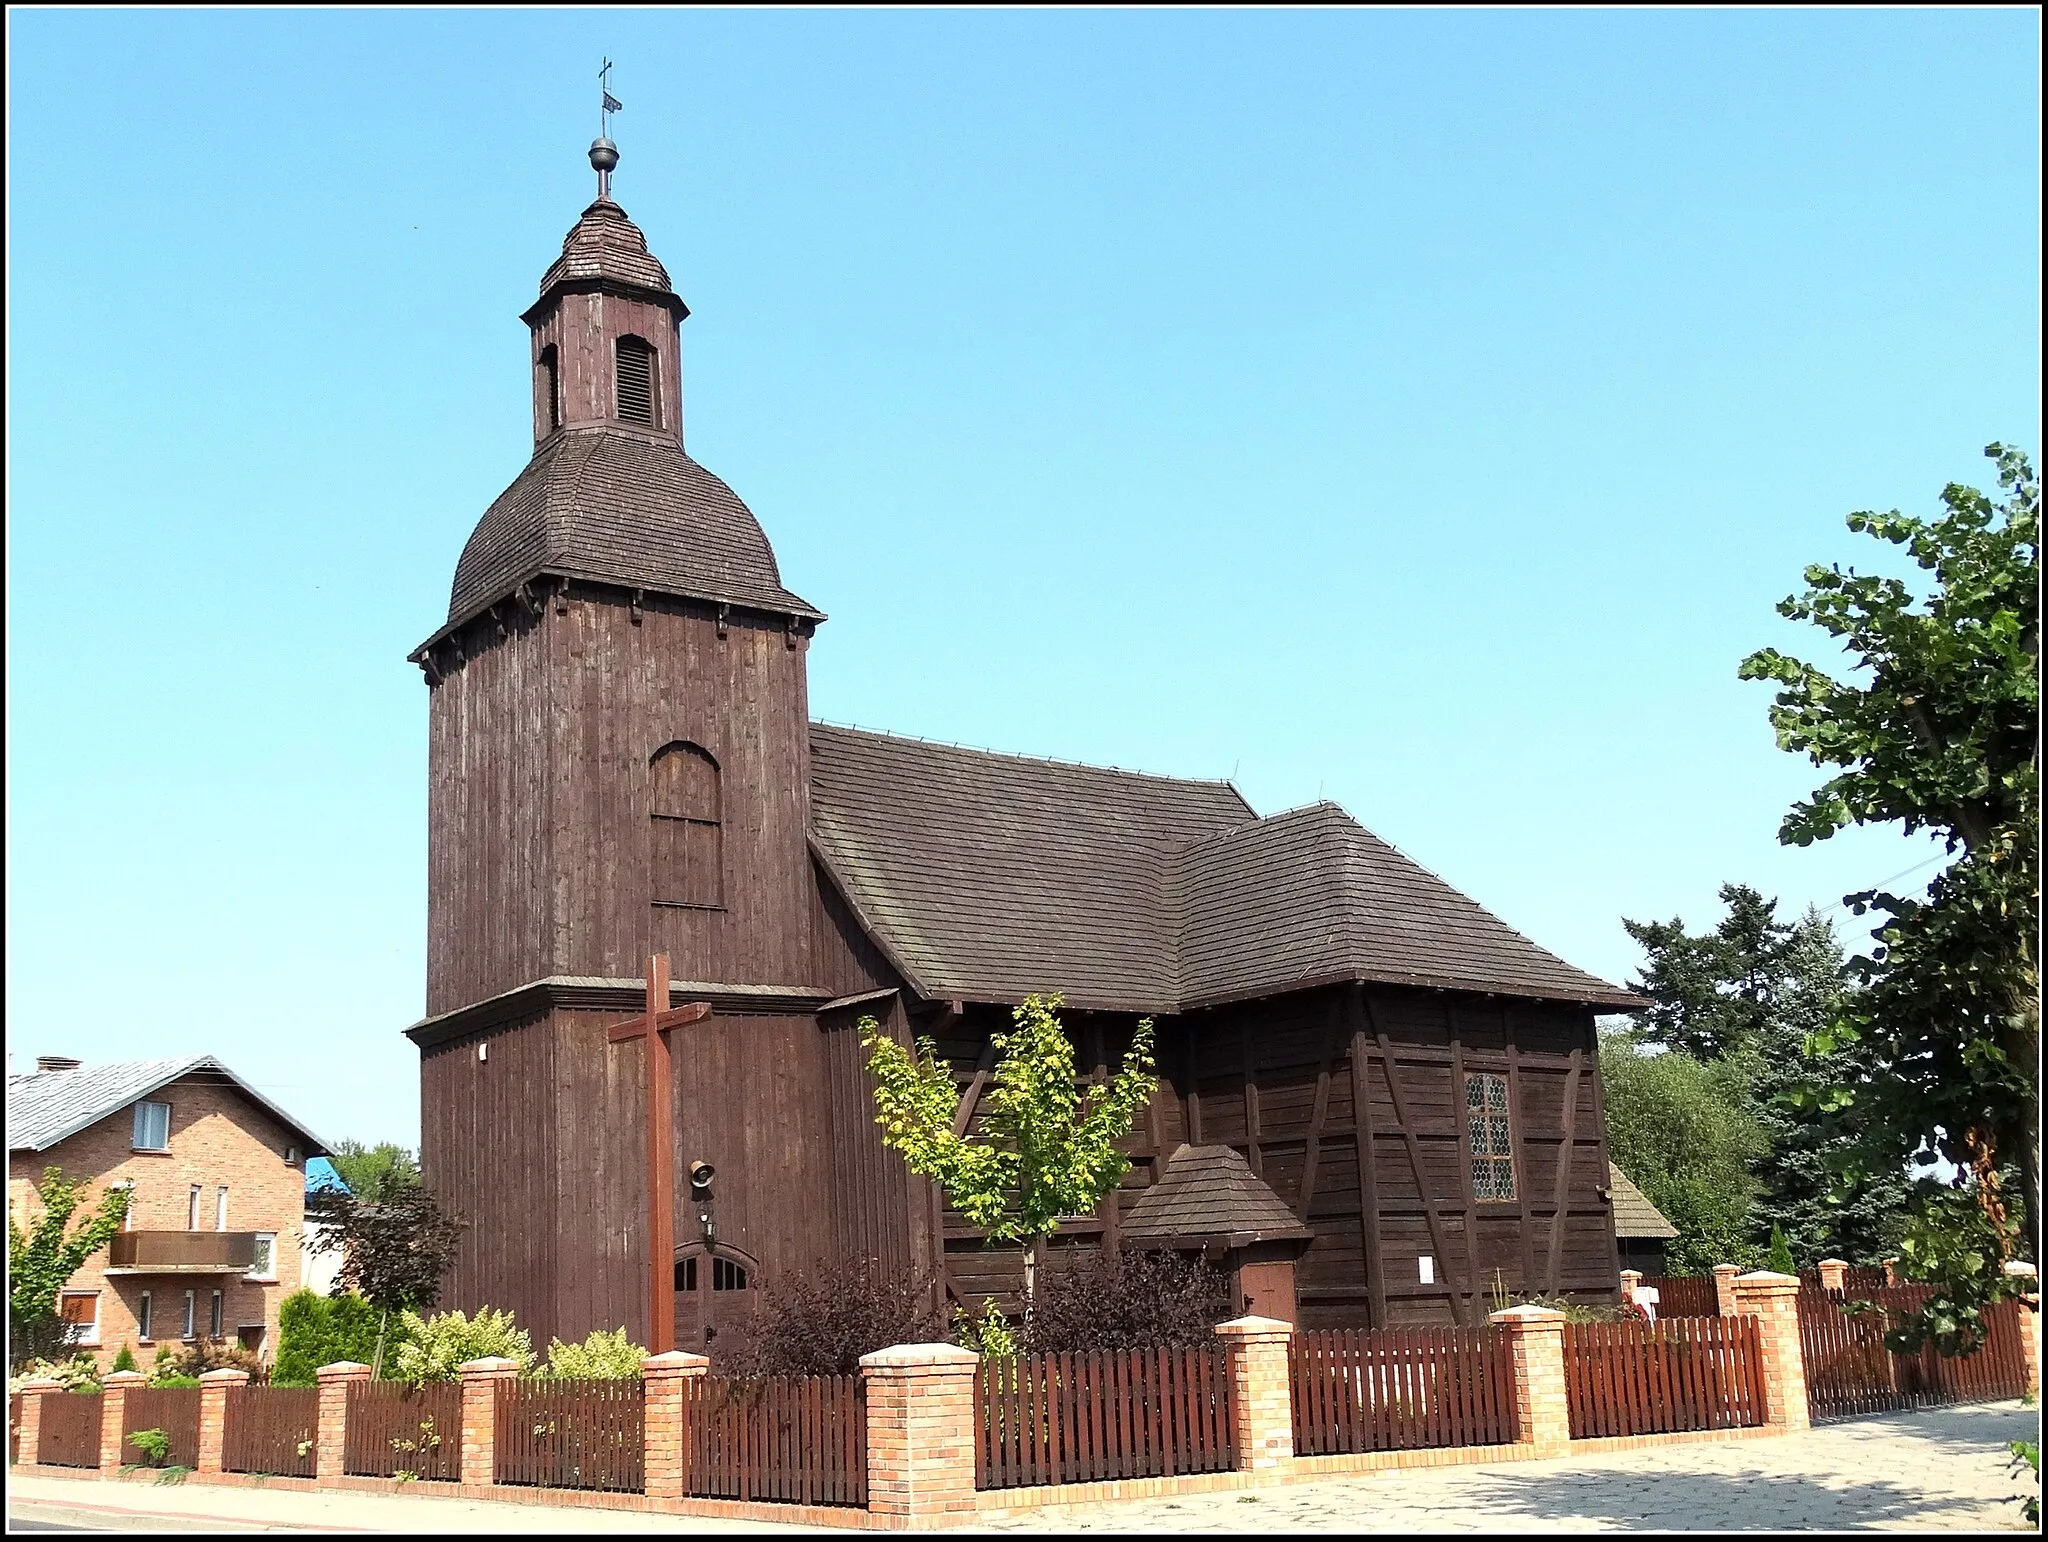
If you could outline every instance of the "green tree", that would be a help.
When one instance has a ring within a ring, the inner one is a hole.
[[[381,1376],[391,1316],[436,1304],[441,1283],[452,1264],[460,1237],[459,1221],[443,1212],[429,1192],[422,1187],[387,1184],[376,1201],[332,1189],[313,1191],[307,1195],[306,1215],[329,1224],[311,1245],[318,1252],[340,1252],[343,1261],[336,1275],[341,1286],[366,1298],[379,1312],[379,1332],[372,1362],[374,1373]]]
[[[63,1286],[88,1258],[119,1232],[128,1210],[129,1189],[107,1187],[88,1216],[73,1231],[71,1223],[82,1202],[81,1192],[56,1166],[48,1166],[36,1190],[38,1207],[26,1226],[10,1211],[8,1237],[10,1359],[15,1363],[49,1353],[60,1339],[59,1298]]]
[[[1740,677],[1779,684],[1770,713],[1779,746],[1835,773],[1783,818],[1779,840],[1805,846],[1851,824],[1892,824],[1937,836],[1952,859],[1919,901],[1875,890],[1848,897],[1855,911],[1885,916],[1870,954],[1852,960],[1854,987],[1833,1027],[1815,1036],[1818,1051],[1848,1050],[1850,1074],[1809,1094],[1823,1110],[1855,1109],[1856,1143],[1842,1153],[1844,1171],[1877,1172],[1930,1152],[1950,1161],[1975,1218],[1918,1184],[1903,1256],[1919,1259],[1938,1289],[1927,1310],[1903,1328],[1901,1345],[1932,1333],[1949,1352],[1971,1347],[1982,1326],[1978,1308],[2006,1288],[1998,1263],[2018,1244],[2037,1256],[2040,1179],[2037,1065],[2040,1011],[2038,965],[2039,487],[2024,454],[1993,443],[2002,498],[1952,483],[1941,494],[1946,513],[1932,519],[1863,511],[1848,516],[1849,529],[1903,548],[1930,581],[1922,595],[1900,579],[1816,565],[1806,569],[1807,590],[1780,603],[1779,614],[1821,627],[1851,658],[1849,681],[1767,647],[1742,661]],[[2018,1197],[2000,1180],[2008,1165],[2019,1173]],[[2021,1197],[2027,1241],[2010,1211]]]
[[[303,1288],[282,1300],[279,1316],[279,1342],[271,1379],[276,1385],[315,1386],[320,1366],[345,1361],[375,1365],[383,1313],[362,1296],[347,1292],[327,1298]]]
[[[328,1159],[338,1177],[357,1198],[371,1202],[383,1198],[387,1191],[395,1192],[419,1186],[421,1175],[415,1156],[411,1150],[387,1141],[370,1148],[351,1139],[337,1142]]]
[[[1130,1167],[1118,1144],[1154,1093],[1152,1020],[1141,1020],[1119,1070],[1103,1084],[1083,1086],[1077,1081],[1074,1051],[1057,1018],[1062,997],[1029,995],[1013,1012],[1014,1030],[993,1035],[998,1060],[982,1105],[981,1132],[955,1132],[958,1090],[932,1039],[920,1038],[913,1053],[884,1035],[874,1017],[862,1018],[858,1027],[876,1084],[875,1099],[885,1145],[902,1153],[913,1170],[936,1181],[970,1223],[986,1231],[988,1243],[1023,1243],[1027,1302],[1034,1294],[1037,1252],[1062,1219],[1092,1214]]]
[[[1675,1273],[1704,1274],[1719,1262],[1754,1263],[1760,1255],[1752,1239],[1752,1205],[1760,1188],[1750,1169],[1768,1139],[1751,1108],[1746,1075],[1726,1060],[1703,1062],[1685,1053],[1646,1044],[1635,1029],[1622,1029],[1601,1035],[1600,1061],[1610,1156],[1680,1233],[1665,1250]]]

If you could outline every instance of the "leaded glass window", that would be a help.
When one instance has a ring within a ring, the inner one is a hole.
[[[1507,1080],[1502,1076],[1476,1072],[1466,1077],[1466,1106],[1472,1161],[1473,1196],[1480,1201],[1512,1201],[1516,1195],[1512,1151]]]

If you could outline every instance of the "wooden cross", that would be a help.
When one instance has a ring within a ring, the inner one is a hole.
[[[674,1264],[674,1134],[670,1046],[665,1036],[669,1030],[708,1018],[712,1009],[709,1003],[697,1002],[669,1009],[669,961],[666,954],[651,956],[646,973],[646,1008],[641,1016],[607,1028],[607,1042],[616,1044],[643,1038],[646,1044],[646,1152],[648,1207],[646,1231],[649,1267],[649,1310],[647,1348],[654,1355],[674,1350],[673,1268]]]

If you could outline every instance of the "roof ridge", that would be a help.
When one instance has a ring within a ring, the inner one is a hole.
[[[1230,778],[1176,776],[1117,766],[1070,760],[1049,756],[1035,755],[876,729],[814,717],[811,725],[907,743],[914,743],[1002,759],[1110,774],[1143,780],[1210,787],[1227,787],[1243,801],[1243,796]]]

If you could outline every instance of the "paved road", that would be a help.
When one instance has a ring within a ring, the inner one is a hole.
[[[1795,1437],[1657,1449],[1555,1462],[1404,1471],[1239,1494],[1044,1509],[991,1518],[990,1524],[1005,1530],[1425,1532],[1569,1532],[1627,1530],[2025,1530],[2005,1442],[2039,1438],[2039,1410],[2012,1402],[1884,1416],[1825,1426]]]
[[[991,1514],[965,1531],[1564,1532],[1628,1530],[2024,1530],[2005,1442],[2039,1436],[2038,1410],[2008,1403],[1878,1417],[1835,1425],[1793,1437],[1498,1466],[1401,1471],[1258,1491]],[[370,1531],[456,1533],[821,1531],[639,1514],[402,1495],[286,1492],[189,1484],[175,1487],[28,1477],[9,1485],[9,1529]]]

